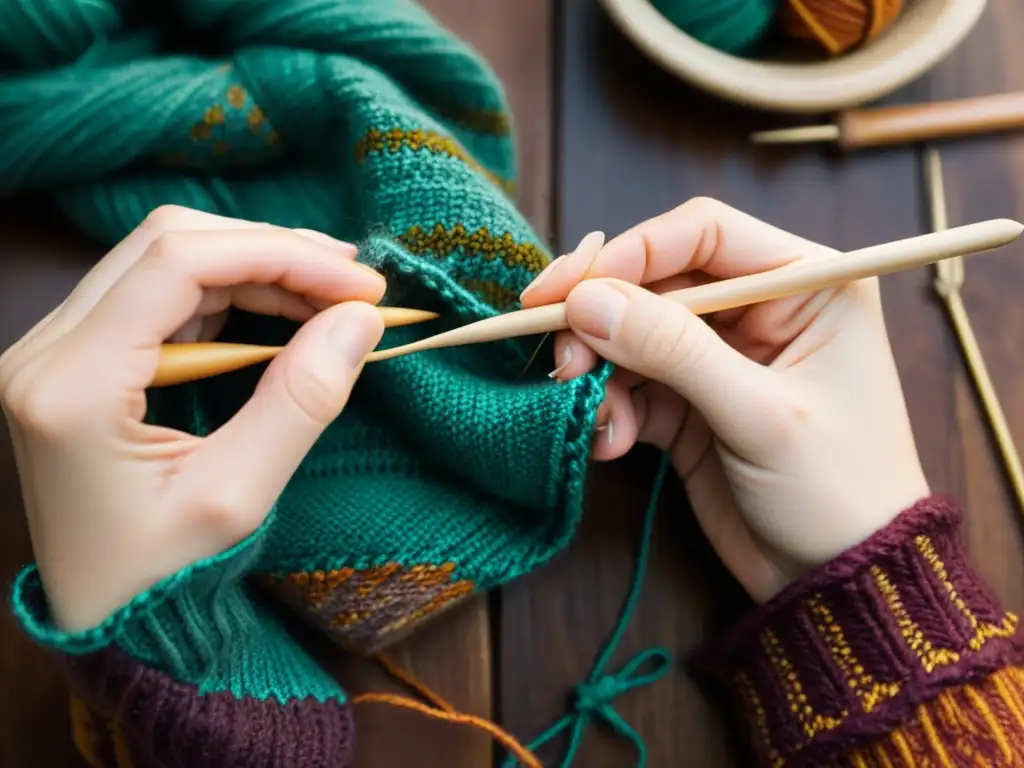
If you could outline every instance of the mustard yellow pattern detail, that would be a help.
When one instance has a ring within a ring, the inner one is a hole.
[[[226,96],[226,99],[230,106],[236,109],[241,109],[244,105],[246,101],[247,95],[244,89],[241,86],[235,85],[228,88]]]
[[[917,714],[925,735],[939,765],[943,768],[954,768],[947,753],[940,737],[936,730],[932,721],[928,713],[928,707],[923,704],[918,706],[917,710]]]
[[[500,311],[504,311],[517,304],[519,300],[519,294],[496,282],[480,280],[459,281],[462,286],[482,299],[491,306]]]
[[[523,266],[530,272],[540,272],[549,261],[549,257],[538,247],[530,243],[518,243],[508,231],[497,236],[484,227],[472,232],[459,223],[448,229],[439,223],[427,231],[419,226],[413,226],[398,238],[400,243],[413,254],[432,253],[439,257],[444,257],[460,250],[466,253],[478,255],[486,260],[491,260],[500,256],[505,264],[510,267]]]
[[[451,121],[478,133],[489,134],[499,136],[508,134],[511,129],[511,122],[508,115],[504,111],[483,109],[457,108],[446,105],[437,105],[435,108],[437,112]]]
[[[830,611],[823,603],[821,595],[817,595],[809,601],[809,607],[818,629],[828,648],[833,659],[842,671],[848,684],[860,701],[864,711],[870,713],[881,703],[895,696],[901,689],[900,682],[878,683],[864,668],[853,653],[845,637],[843,630]]]
[[[735,685],[741,696],[747,700],[751,709],[755,715],[755,720],[760,737],[766,748],[768,762],[771,768],[783,768],[785,761],[779,752],[771,743],[770,732],[767,725],[766,711],[758,696],[754,687],[745,673],[737,672],[734,677]]]
[[[937,554],[929,537],[920,535],[915,538],[915,543],[925,559],[933,569],[946,590],[950,599],[963,614],[976,634],[968,642],[969,647],[975,651],[980,650],[988,640],[997,637],[1011,637],[1017,629],[1018,618],[1013,612],[1007,612],[999,625],[979,622],[957,593],[947,574],[944,564]]]
[[[957,662],[960,658],[960,654],[952,650],[935,648],[924,636],[919,626],[910,617],[900,598],[899,592],[882,569],[876,565],[872,565],[871,572],[880,593],[888,608],[896,620],[901,633],[908,646],[918,655],[925,670],[930,673],[939,667]]]
[[[432,131],[420,129],[412,129],[408,130],[396,127],[386,131],[371,129],[356,143],[355,150],[356,162],[363,162],[370,154],[387,152],[393,154],[407,148],[413,152],[424,151],[445,155],[463,162],[476,172],[484,176],[496,186],[509,194],[514,194],[514,184],[502,178],[485,168],[462,147],[454,138]]]
[[[810,739],[819,733],[831,730],[839,726],[848,714],[847,710],[842,710],[838,717],[834,717],[815,713],[808,700],[806,694],[793,666],[783,652],[780,642],[771,630],[765,630],[761,637],[761,641],[768,659],[781,679],[790,705],[790,710],[796,717],[805,735]]]

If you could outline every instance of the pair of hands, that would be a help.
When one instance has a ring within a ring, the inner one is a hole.
[[[383,277],[353,260],[357,249],[316,232],[290,230],[171,207],[159,209],[93,268],[61,305],[0,357],[0,399],[11,433],[37,563],[57,625],[70,631],[88,628],[165,576],[233,545],[258,528],[305,454],[344,407],[366,356],[384,333],[376,305],[386,288]],[[566,300],[570,329],[556,339],[556,377],[565,380],[590,370],[600,356],[618,364],[600,414],[605,424],[592,450],[597,460],[616,459],[640,441],[669,451],[702,526],[719,555],[756,600],[767,600],[803,571],[821,564],[862,540],[927,492],[886,334],[875,280],[699,319],[658,292],[775,268],[797,255],[816,259],[832,252],[710,200],[696,199],[627,231],[601,247],[602,237],[586,237],[577,250],[555,261],[523,294],[524,307]],[[226,425],[204,439],[143,423],[145,396],[164,340],[212,340],[231,306],[305,322],[284,352],[271,363],[251,399]]]

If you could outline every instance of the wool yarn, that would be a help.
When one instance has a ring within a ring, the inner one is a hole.
[[[15,19],[23,33],[0,35],[0,196],[27,190],[46,191],[80,230],[110,248],[161,204],[176,204],[247,220],[314,229],[359,244],[359,257],[387,274],[387,302],[439,311],[441,321],[387,330],[383,344],[397,344],[517,308],[519,293],[550,260],[550,251],[514,205],[516,161],[513,124],[503,92],[488,64],[411,0],[51,0],[41,12],[34,0],[0,0],[0,19]],[[543,368],[523,369],[538,342],[525,338],[415,354],[366,367],[345,410],[307,455],[261,528],[232,549],[170,575],[89,630],[68,635],[53,626],[35,567],[27,566],[15,584],[12,605],[21,623],[36,640],[72,658],[66,668],[136,735],[143,756],[155,721],[171,733],[206,734],[198,739],[173,739],[167,764],[195,765],[211,744],[237,744],[248,720],[264,723],[260,738],[245,741],[249,759],[221,764],[336,768],[350,759],[348,695],[279,625],[283,606],[345,647],[371,654],[470,596],[523,576],[544,565],[571,542],[582,510],[590,447],[610,365],[565,384],[548,379]],[[237,412],[255,389],[262,367],[147,393],[148,420],[202,436],[215,431]],[[283,344],[296,330],[290,321],[233,311],[222,341]],[[316,747],[318,758],[295,762],[299,740]],[[314,730],[304,734],[291,725],[301,721]]]
[[[746,53],[762,39],[771,27],[777,6],[777,0],[651,0],[654,7],[669,21],[681,30],[702,43],[727,53],[738,54]]]
[[[903,10],[903,0],[785,0],[778,13],[778,25],[783,34],[799,39],[815,41],[831,55],[843,54],[874,39],[892,24]]]

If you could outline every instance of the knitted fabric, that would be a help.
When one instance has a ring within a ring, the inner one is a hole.
[[[952,501],[938,496],[921,501],[871,538],[797,582],[701,652],[699,663],[733,691],[749,726],[762,766],[888,765],[1024,765],[1024,675],[1018,667],[1024,662],[1024,638],[1017,615],[1003,610],[966,559],[960,538],[961,511]],[[964,762],[949,759],[949,755],[964,755]]]
[[[45,189],[80,229],[111,247],[160,204],[177,204],[239,218],[314,229],[360,244],[360,257],[389,276],[387,303],[438,310],[442,321],[387,331],[383,345],[397,344],[518,307],[517,296],[551,257],[514,205],[515,160],[511,121],[502,90],[483,61],[408,0],[183,0],[166,4],[63,0],[36,14],[18,0],[0,0],[0,18],[19,24],[20,34],[0,34],[0,62],[10,62],[0,84],[0,193]],[[201,696],[228,694],[238,701],[345,705],[344,692],[288,637],[270,600],[285,604],[347,646],[375,651],[468,596],[524,575],[554,557],[570,540],[580,514],[589,445],[608,367],[568,384],[552,382],[537,369],[522,375],[538,339],[521,340],[425,353],[367,366],[345,411],[310,452],[261,529],[233,550],[174,574],[89,631],[68,636],[53,629],[32,566],[15,584],[14,609],[26,628],[41,641],[104,670],[122,656],[162,679],[153,691],[185,685]],[[149,420],[204,436],[225,422],[249,396],[263,370],[258,368],[149,393]],[[284,342],[296,329],[287,321],[234,312],[221,339],[267,344]],[[108,695],[97,706],[109,712],[121,705]],[[342,764],[348,757],[333,755],[324,764]]]

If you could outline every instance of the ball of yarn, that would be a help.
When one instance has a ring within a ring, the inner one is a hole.
[[[695,39],[725,53],[740,54],[747,52],[764,37],[771,27],[777,6],[776,0],[652,0],[652,4],[671,23]]]
[[[901,13],[904,0],[786,0],[778,16],[780,30],[789,37],[816,41],[832,55],[839,55],[872,40],[888,27]]]
[[[73,61],[95,43],[121,28],[122,17],[115,0],[6,0],[0,3],[0,63],[6,58],[21,66],[32,67]]]

